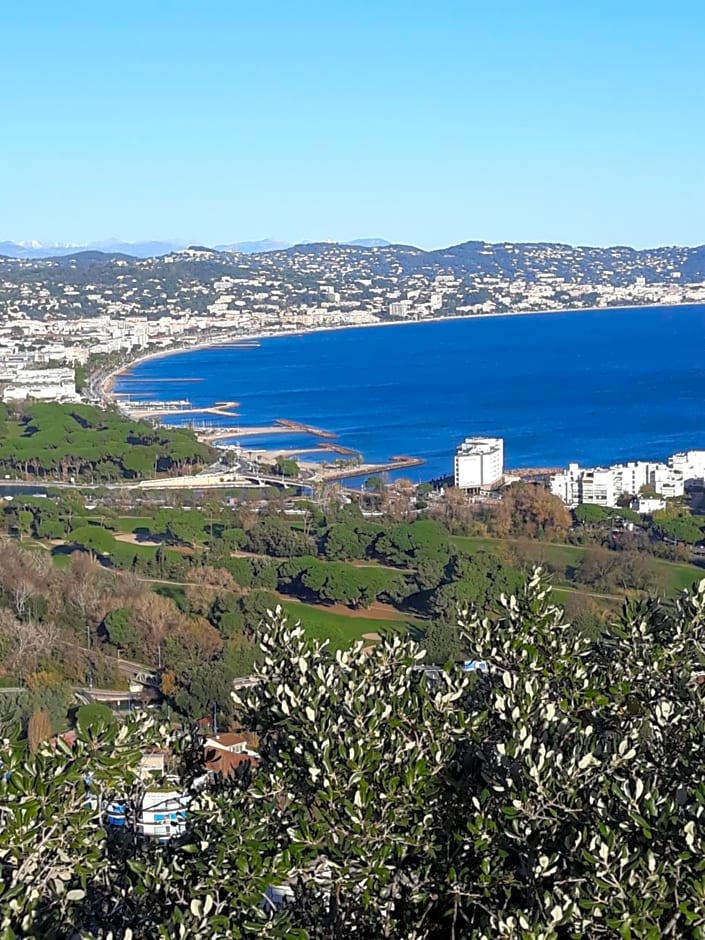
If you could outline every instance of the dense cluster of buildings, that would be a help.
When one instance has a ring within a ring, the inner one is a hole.
[[[186,248],[163,257],[143,259],[100,255],[25,260],[0,257],[0,355],[4,363],[19,362],[23,368],[84,362],[89,353],[130,354],[148,347],[165,349],[245,335],[458,316],[524,312],[550,309],[705,301],[705,279],[687,258],[688,249],[659,249],[647,256],[624,249],[591,249],[557,245],[470,244],[432,253],[401,246],[366,248],[327,244],[254,255]],[[2,374],[0,381],[13,381],[15,376]]]
[[[631,507],[639,512],[650,513],[665,506],[665,499],[683,496],[687,489],[703,485],[705,481],[705,450],[692,450],[671,455],[666,463],[649,461],[632,461],[605,467],[582,468],[576,463],[569,464],[566,470],[551,477],[550,484],[551,493],[561,498],[570,508],[585,503],[612,508],[622,504],[626,497],[631,497]]]
[[[672,454],[666,462],[652,461],[630,461],[605,467],[583,467],[573,462],[563,471],[551,475],[547,483],[551,492],[572,508],[585,503],[609,508],[614,508],[627,504],[638,513],[649,514],[665,507],[667,499],[681,497],[692,489],[705,489],[705,450],[691,450]],[[516,478],[507,476],[504,467],[504,443],[502,438],[490,437],[468,437],[457,447],[454,458],[454,486],[470,495],[480,496]]]
[[[37,400],[67,402],[80,400],[76,388],[75,369],[64,366],[53,368],[33,368],[24,365],[16,368],[0,367],[0,380],[2,384],[2,401],[6,402],[30,399]]]

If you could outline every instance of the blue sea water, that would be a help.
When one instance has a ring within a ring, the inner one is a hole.
[[[242,425],[269,425],[277,418],[293,419],[337,432],[341,444],[361,450],[367,460],[383,461],[393,455],[409,454],[425,458],[426,464],[404,475],[427,479],[451,473],[454,448],[467,435],[496,435],[505,438],[506,466],[560,466],[575,461],[590,465],[640,458],[663,458],[677,450],[705,447],[705,306],[640,308],[413,323],[386,328],[352,329],[263,339],[257,348],[214,348],[143,362],[118,382],[117,390],[142,399],[189,399],[197,407],[224,400],[239,401]],[[242,438],[243,446],[316,446],[311,437],[277,435],[271,438]],[[202,378],[202,382],[158,382],[164,378]]]

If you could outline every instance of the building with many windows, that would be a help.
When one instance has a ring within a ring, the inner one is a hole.
[[[633,461],[604,468],[582,468],[576,463],[569,464],[567,469],[551,478],[550,488],[552,493],[561,498],[570,508],[586,502],[607,507],[616,507],[620,498],[624,496],[637,496],[644,490],[650,490],[666,499],[684,495],[684,477],[682,471],[663,463],[643,461]]]
[[[705,450],[691,450],[686,452],[681,452],[671,455],[668,459],[668,466],[675,470],[679,470],[683,475],[684,483],[687,488],[702,486],[705,481]]]
[[[503,478],[503,438],[490,438],[474,437],[465,439],[457,448],[454,461],[454,482],[456,487],[460,489],[471,490],[489,489],[501,483]]]

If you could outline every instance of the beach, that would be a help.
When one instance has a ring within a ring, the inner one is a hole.
[[[524,310],[456,316],[431,317],[417,320],[400,320],[354,325],[319,326],[306,329],[284,329],[275,331],[243,334],[236,333],[222,339],[211,338],[202,342],[147,352],[112,370],[101,379],[98,388],[105,402],[114,399],[114,387],[117,379],[145,362],[215,348],[282,337],[374,329],[382,327],[398,327],[446,322],[470,321],[517,317],[588,313],[602,311],[621,311],[645,309],[686,309],[700,305],[689,303],[684,304],[623,305],[593,308],[572,307],[543,310]]]

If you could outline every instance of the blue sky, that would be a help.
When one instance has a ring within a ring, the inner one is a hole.
[[[705,242],[705,3],[643,0],[523,0],[357,1],[140,0],[36,2],[6,5],[0,27],[0,67],[3,95],[0,117],[0,238],[86,242],[114,236],[124,239],[175,238],[209,244],[270,237],[293,241],[377,236],[430,248],[472,239],[554,241],[587,244],[699,244]]]

